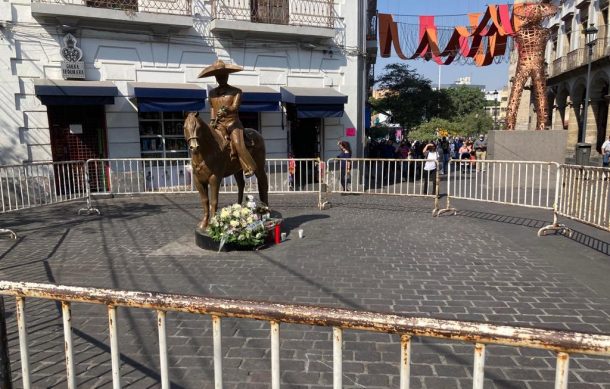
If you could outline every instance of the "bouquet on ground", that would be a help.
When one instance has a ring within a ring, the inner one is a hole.
[[[264,243],[267,235],[267,230],[265,227],[265,222],[269,216],[269,211],[267,206],[262,203],[254,201],[252,196],[248,196],[247,202],[243,205],[235,204],[222,208],[210,221],[207,232],[212,239],[220,243],[220,249],[227,243],[231,243],[243,246],[250,246],[255,247]]]

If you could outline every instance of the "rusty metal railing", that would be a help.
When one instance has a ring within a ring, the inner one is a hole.
[[[161,382],[163,388],[169,388],[168,352],[166,338],[166,318],[168,312],[184,312],[211,316],[213,325],[213,347],[215,388],[222,388],[221,319],[225,317],[260,320],[269,322],[271,335],[271,388],[276,389],[280,388],[280,325],[284,323],[311,325],[333,328],[333,380],[335,389],[342,388],[343,329],[353,329],[401,335],[400,388],[408,388],[410,379],[410,353],[412,337],[427,337],[475,343],[473,381],[473,389],[483,389],[486,344],[551,350],[557,353],[555,389],[564,389],[568,388],[569,353],[610,356],[610,335],[593,334],[471,322],[406,316],[333,308],[185,295],[62,286],[46,284],[0,281],[0,295],[15,295],[17,302],[17,316],[23,380],[23,387],[27,389],[31,387],[25,308],[25,299],[34,298],[48,299],[61,302],[64,330],[67,381],[69,389],[77,387],[72,344],[71,303],[105,304],[108,308],[113,387],[120,388],[118,326],[117,307],[140,308],[156,310],[159,341]]]
[[[118,10],[128,12],[140,12],[188,16],[192,15],[192,5],[191,0],[171,0],[167,1],[163,0],[33,0],[33,2],[67,5],[74,5],[86,7]]]
[[[308,26],[330,28],[334,28],[335,20],[333,5],[333,0],[278,0],[272,1],[250,0],[212,0],[212,19],[218,19],[248,21],[257,23],[280,24],[298,26]]]

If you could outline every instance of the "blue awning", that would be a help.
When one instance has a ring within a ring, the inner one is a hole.
[[[44,105],[101,105],[114,104],[114,99],[118,94],[118,89],[113,83],[105,81],[70,81],[64,80],[34,79],[34,89],[35,93]]]
[[[342,94],[331,88],[317,88],[295,87],[281,87],[281,92],[282,102],[296,104],[296,105],[307,104],[346,104],[348,101],[348,96]]]
[[[127,87],[132,90],[137,102],[139,112],[168,112],[191,111],[202,111],[205,107],[205,100],[207,95],[207,91],[199,86],[192,84],[162,83],[130,82]]]
[[[281,94],[269,87],[265,86],[243,86],[235,85],[242,90],[242,99],[240,107],[240,112],[256,112],[279,111],[279,103],[281,99]]]
[[[296,109],[297,118],[315,118],[342,117],[344,112],[344,105],[348,100],[348,96],[342,94],[331,88],[315,88],[293,87],[281,87],[282,102],[289,104],[293,104]]]

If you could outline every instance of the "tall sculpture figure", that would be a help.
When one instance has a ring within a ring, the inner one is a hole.
[[[215,63],[207,67],[199,74],[199,78],[215,76],[218,86],[210,91],[209,99],[211,106],[211,128],[225,134],[230,138],[232,154],[237,154],[246,177],[252,176],[256,170],[256,164],[245,146],[244,137],[244,128],[239,118],[238,113],[241,102],[242,91],[238,88],[229,85],[228,80],[229,74],[243,70],[241,67],[234,65],[226,65],[222,60],[217,60]]]
[[[535,106],[537,117],[536,130],[544,130],[547,117],[546,86],[544,63],[545,48],[549,37],[549,31],[540,24],[544,19],[557,13],[558,8],[547,0],[543,0],[539,3],[530,3],[516,4],[513,13],[521,21],[521,26],[517,31],[514,38],[517,45],[518,55],[518,60],[514,82],[512,86],[507,111],[507,119],[506,128],[514,131],[516,122],[518,109],[522,93],[527,80],[531,77],[532,81],[532,88],[535,98]]]

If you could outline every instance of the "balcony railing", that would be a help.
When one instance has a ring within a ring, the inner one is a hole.
[[[241,21],[248,21],[256,23],[263,23],[330,28],[334,27],[335,18],[333,15],[333,0],[212,0],[212,15],[213,19],[219,19]]]
[[[565,57],[561,57],[556,59],[555,59],[550,67],[549,77],[550,75],[550,77],[558,75],[565,71],[565,63],[566,65]]]
[[[588,62],[588,57],[589,49],[582,42],[583,47],[578,48],[569,52],[561,57],[554,60],[548,67],[549,77],[554,77],[566,72],[576,69],[582,66],[586,66]],[[608,36],[608,26],[606,25],[595,26],[598,30],[596,43],[593,47],[591,62],[593,62],[610,56],[610,39]]]
[[[608,25],[602,25],[597,27],[598,29],[596,45],[593,48],[593,56],[592,60],[594,61],[608,56],[610,53],[608,50],[608,46],[609,42],[608,37]]]
[[[566,57],[567,59],[566,67],[565,71],[567,71],[575,69],[586,64],[586,58],[587,48],[580,48],[572,51],[568,53]]]
[[[191,0],[33,0],[34,3],[81,6],[85,7],[109,9],[130,12],[141,12],[174,15],[183,15],[187,16],[192,15],[192,9]]]

